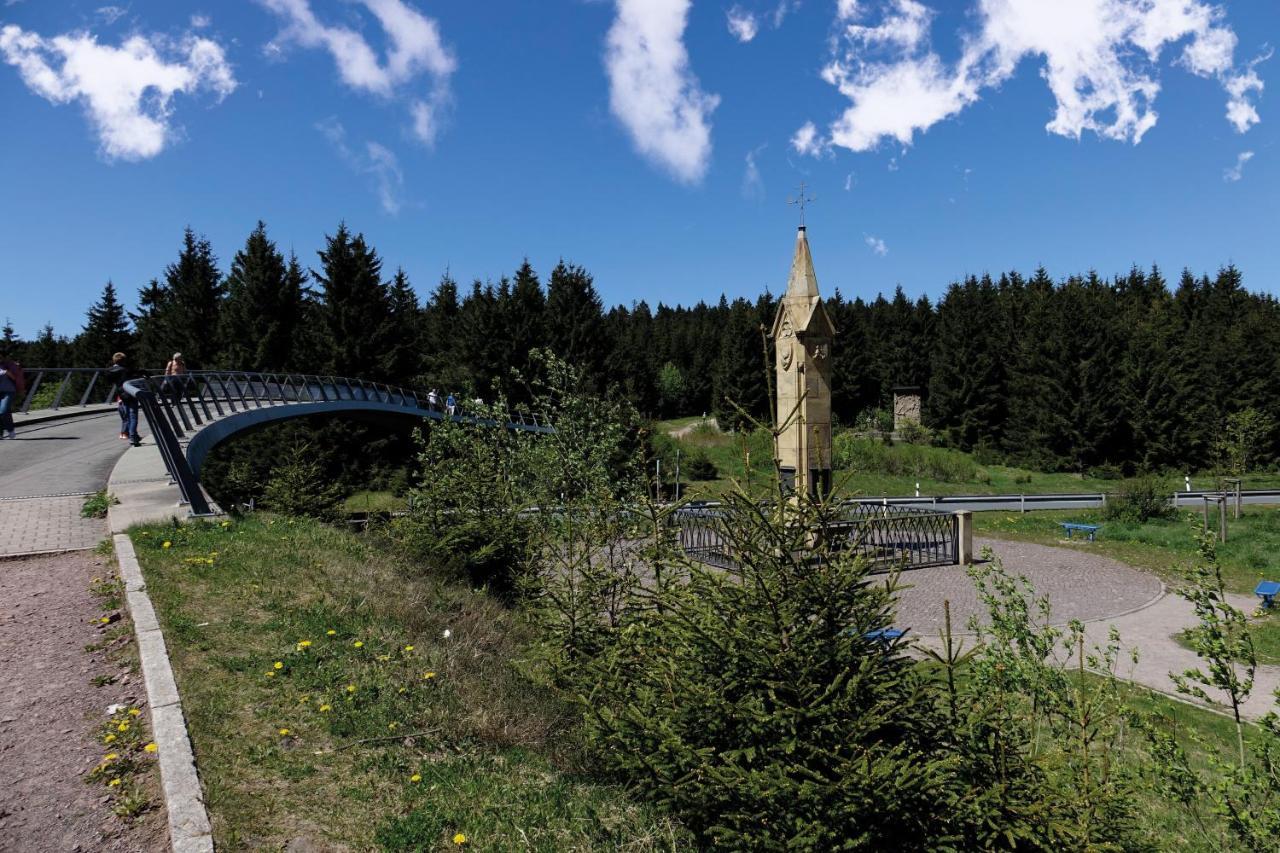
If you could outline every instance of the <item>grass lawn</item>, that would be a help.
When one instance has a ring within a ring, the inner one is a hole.
[[[358,849],[413,850],[454,849],[457,833],[479,850],[662,850],[688,847],[683,829],[630,799],[621,789],[591,780],[580,770],[572,728],[575,715],[525,678],[515,667],[530,633],[517,616],[484,594],[423,576],[366,540],[319,524],[256,516],[244,521],[136,528],[132,535],[171,653],[219,850],[282,848],[294,839]]]
[[[1178,567],[1188,565],[1197,557],[1190,524],[1199,514],[1186,510],[1180,511],[1176,519],[1151,521],[1139,524],[1102,520],[1100,511],[1033,511],[1028,513],[987,512],[975,514],[975,531],[980,535],[1024,540],[1054,545],[1063,543],[1061,521],[1076,521],[1103,525],[1095,543],[1082,542],[1073,546],[1102,552],[1119,560],[1155,572],[1172,587],[1179,582]],[[1239,521],[1228,519],[1228,542],[1218,544],[1218,555],[1229,591],[1250,595],[1260,579],[1280,580],[1280,508],[1247,504]],[[1269,612],[1250,621],[1258,662],[1280,664],[1280,614]]]
[[[873,438],[874,453],[859,454],[857,466],[835,471],[836,492],[844,496],[914,496],[918,483],[920,495],[1071,493],[1115,492],[1121,481],[1061,472],[1042,472],[1008,466],[977,464],[971,455],[958,450],[908,445],[900,442],[886,448]],[[690,482],[687,477],[682,478],[683,493],[711,498],[725,493],[733,479],[743,480],[748,453],[756,480],[763,483],[770,472],[772,449],[767,433],[729,434],[710,426],[695,429],[678,439],[671,438],[686,460],[693,454],[704,453],[715,465],[719,476],[714,480]],[[654,431],[666,435],[681,428],[702,422],[700,416],[655,422]],[[1244,488],[1280,488],[1280,474],[1254,474],[1245,479]],[[1207,472],[1192,476],[1192,489],[1216,489],[1217,479]],[[674,474],[668,462],[664,462],[664,479],[670,481]],[[1180,477],[1176,483],[1170,480],[1170,491],[1184,487]]]

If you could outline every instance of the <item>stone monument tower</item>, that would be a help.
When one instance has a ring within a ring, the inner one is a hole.
[[[831,419],[831,350],[835,331],[820,297],[804,224],[799,228],[786,292],[778,308],[772,332],[776,356],[777,417],[781,430],[777,450],[784,482],[797,493],[826,497],[831,488],[832,448]]]

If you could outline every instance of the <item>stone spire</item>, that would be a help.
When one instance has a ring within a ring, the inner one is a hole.
[[[831,347],[835,332],[820,296],[805,227],[801,224],[798,233],[786,292],[779,305],[773,328],[776,358],[777,420],[782,430],[778,440],[777,452],[783,476],[797,492],[825,496],[831,488]]]

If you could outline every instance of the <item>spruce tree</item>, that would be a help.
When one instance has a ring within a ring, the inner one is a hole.
[[[761,320],[754,307],[744,299],[738,298],[731,304],[720,341],[720,348],[713,371],[714,393],[714,411],[721,429],[740,430],[749,427],[749,417],[768,419],[768,404],[766,364],[772,365],[771,359],[767,359],[764,350],[765,343],[761,331]]]
[[[128,319],[123,305],[118,301],[113,283],[108,281],[99,300],[88,310],[86,323],[75,344],[77,360],[88,367],[109,364],[112,354],[119,351],[129,351],[132,340]]]
[[[421,374],[422,364],[422,349],[420,340],[422,333],[422,307],[405,271],[398,267],[392,280],[389,293],[392,331],[390,337],[390,351],[388,355],[388,368],[391,381],[401,385],[413,385]]]
[[[602,302],[594,287],[592,276],[583,267],[567,264],[562,259],[552,272],[549,280],[546,309],[548,342],[551,348],[564,360],[582,371],[587,382],[599,388],[602,378],[604,357],[609,343],[604,339]]]
[[[227,298],[222,310],[222,363],[228,368],[253,371],[280,371],[288,367],[292,359],[295,330],[299,322],[302,309],[302,294],[299,281],[289,274],[284,258],[267,235],[265,224],[260,220],[243,247],[235,256],[226,282]]]
[[[189,226],[184,232],[183,243],[178,260],[165,269],[164,295],[157,303],[160,322],[156,325],[169,337],[162,342],[152,340],[162,348],[148,353],[152,359],[162,354],[166,361],[173,352],[181,351],[190,369],[206,369],[218,363],[221,344],[219,322],[225,287],[209,242],[205,237],[197,237]]]
[[[389,361],[394,330],[389,293],[380,276],[382,263],[375,250],[367,244],[362,234],[351,235],[344,223],[340,223],[334,235],[326,237],[326,247],[318,252],[322,269],[311,272],[321,287],[324,323],[328,335],[329,357],[325,362],[329,371],[337,375],[365,379],[386,380],[391,372]]]

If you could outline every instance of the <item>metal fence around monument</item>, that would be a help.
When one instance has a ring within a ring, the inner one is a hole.
[[[959,554],[959,519],[953,513],[913,507],[888,506],[850,502],[840,506],[836,521],[828,522],[822,533],[836,549],[852,551],[867,558],[875,571],[903,570],[957,564]],[[675,514],[679,544],[686,555],[703,563],[725,569],[731,569],[739,565],[730,545],[721,532],[724,524],[731,522],[730,509],[717,505],[680,508]]]

